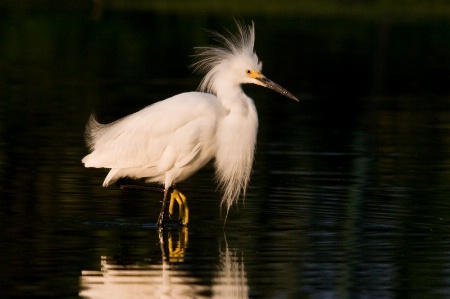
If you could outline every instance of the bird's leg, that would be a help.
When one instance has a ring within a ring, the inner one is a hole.
[[[168,252],[166,252],[166,248],[165,243],[166,245],[165,238],[166,234],[167,236],[167,231],[165,231],[161,228],[159,228],[158,231],[159,240],[160,244],[160,248],[162,256],[163,261],[165,261],[167,260]]]
[[[165,215],[167,198],[169,194],[171,194],[173,189],[171,187],[164,189],[164,195],[162,204],[161,211],[158,218],[157,224],[158,230],[162,231],[164,224],[164,219]]]
[[[130,189],[144,190],[149,191],[164,192],[164,197],[163,199],[161,211],[159,215],[157,225],[159,229],[163,228],[166,206],[169,194],[170,195],[169,208],[169,216],[172,217],[173,213],[174,206],[175,200],[179,207],[179,220],[182,225],[187,225],[189,220],[189,212],[187,204],[187,200],[185,196],[181,192],[176,189],[172,187],[165,189],[162,188],[143,185],[126,184],[123,180],[119,180],[116,184],[121,190]]]
[[[127,184],[123,181],[125,180],[119,179],[116,184],[121,190],[130,189],[135,189],[148,191],[163,192],[164,192],[164,189],[162,188],[150,186],[143,185]]]
[[[172,216],[173,214],[173,210],[174,202],[177,201],[179,208],[179,220],[182,225],[187,225],[189,221],[189,210],[187,204],[187,200],[185,196],[179,191],[177,189],[173,189],[171,193],[169,208],[169,215]]]

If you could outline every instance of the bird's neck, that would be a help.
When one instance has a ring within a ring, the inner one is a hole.
[[[252,100],[247,96],[245,94],[242,89],[240,85],[235,85],[233,86],[223,86],[221,89],[217,90],[217,96],[226,110],[234,112],[240,112],[245,114],[248,110],[248,105],[254,105]]]
[[[217,97],[222,104],[225,110],[225,114],[218,124],[218,131],[216,135],[217,152],[215,157],[216,175],[219,181],[224,188],[224,194],[222,202],[228,208],[238,200],[241,193],[245,196],[245,191],[249,180],[252,167],[258,124],[258,118],[255,105],[249,97],[245,95],[241,87],[236,87],[231,87],[218,92]]]

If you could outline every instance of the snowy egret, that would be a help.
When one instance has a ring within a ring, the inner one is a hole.
[[[144,178],[146,182],[152,182],[164,185],[164,193],[162,205],[157,224],[159,228],[163,226],[167,202],[170,196],[169,215],[173,215],[173,207],[175,200],[179,207],[179,220],[185,226],[189,220],[189,213],[186,197],[172,186],[189,177],[214,158],[217,182],[223,190],[222,205],[226,206],[228,212],[230,208],[246,191],[252,169],[258,124],[257,112],[253,100],[242,91],[241,84],[254,84],[269,88],[297,101],[299,100],[285,89],[268,79],[261,73],[262,65],[254,51],[255,32],[253,23],[248,26],[237,23],[238,33],[226,36],[213,32],[215,38],[222,44],[217,47],[202,47],[196,48],[197,61],[193,66],[197,71],[206,73],[199,87],[200,92],[190,92],[179,94],[149,106],[137,112],[109,124],[99,124],[92,115],[87,125],[86,139],[91,151],[82,161],[86,167],[111,168],[103,183],[104,188],[124,177],[136,178]]]

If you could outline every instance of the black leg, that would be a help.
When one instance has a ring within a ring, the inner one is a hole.
[[[162,204],[161,211],[159,215],[157,223],[157,227],[159,231],[163,230],[164,225],[164,221],[166,210],[166,205],[168,198],[168,196],[170,196],[172,192],[172,188],[170,187],[164,190],[164,195]]]
[[[128,189],[135,189],[148,191],[163,192],[164,192],[164,190],[163,188],[148,186],[144,185],[126,184],[123,180],[119,180],[116,184],[119,188],[123,190]]]
[[[165,214],[166,214],[166,206],[168,199],[169,195],[170,197],[174,189],[171,187],[164,189],[162,188],[143,185],[141,185],[127,184],[124,179],[119,179],[116,184],[119,188],[123,190],[126,189],[133,189],[149,191],[163,192],[164,194],[161,211],[158,218],[157,222],[157,226],[159,233],[163,230]]]
[[[163,261],[167,261],[167,255],[168,257],[165,247],[166,249],[165,243],[166,245],[165,238],[167,234],[167,231],[164,231],[163,228],[158,228],[158,233],[160,245],[161,252]]]

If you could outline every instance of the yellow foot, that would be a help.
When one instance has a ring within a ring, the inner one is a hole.
[[[181,224],[186,225],[188,224],[189,218],[189,212],[187,204],[187,200],[185,196],[180,192],[176,189],[173,189],[173,190],[170,195],[169,212],[170,217],[172,217],[173,213],[173,211],[175,200],[178,204],[179,208],[179,220]]]

